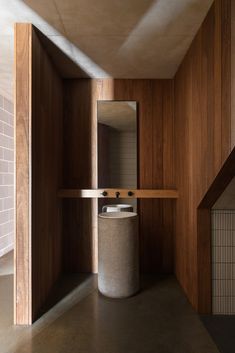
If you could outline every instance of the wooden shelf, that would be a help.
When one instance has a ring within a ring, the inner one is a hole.
[[[109,188],[105,189],[60,189],[58,193],[58,197],[63,198],[116,198],[116,192],[119,192],[119,198],[147,198],[174,199],[178,199],[178,191],[173,189],[118,189],[114,189]],[[105,197],[102,193],[106,190],[107,194]],[[128,193],[130,191],[134,194],[131,196],[129,196]]]

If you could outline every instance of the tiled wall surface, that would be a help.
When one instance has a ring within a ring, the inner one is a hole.
[[[212,287],[213,307],[212,309],[214,314],[235,314],[235,210],[212,210]]]
[[[0,256],[2,256],[9,251],[13,249],[14,235],[14,128],[13,105],[12,103],[0,95]]]

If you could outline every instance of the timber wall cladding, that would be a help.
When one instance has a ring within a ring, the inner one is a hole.
[[[26,26],[16,25],[15,30],[15,71],[16,77],[15,96],[16,132],[16,202],[16,218],[15,265],[14,285],[15,289],[14,304],[15,308],[14,313],[14,320],[16,324],[30,324],[32,321],[32,310],[31,303],[32,299],[31,292],[31,251],[30,240],[31,236],[30,232],[31,206],[31,199],[29,189],[30,178],[29,163],[29,145],[31,142],[31,136],[29,132],[29,125],[31,118],[30,113],[31,97],[29,96],[30,86],[31,63],[29,58],[31,50],[31,36],[32,32],[30,26]]]
[[[61,211],[60,201],[57,197],[57,191],[62,182],[62,166],[61,162],[62,148],[61,134],[62,130],[63,98],[62,81],[54,68],[37,35],[37,31],[29,24],[17,24],[15,28],[16,104],[16,228],[15,318],[15,324],[31,324],[43,311],[48,295],[61,272],[62,266],[61,246],[62,242]]]
[[[192,44],[175,77],[175,107],[176,159],[177,170],[176,181],[180,196],[176,209],[175,265],[176,274],[188,297],[193,305],[202,312],[209,312],[211,303],[211,268],[210,223],[209,219],[210,213],[205,210],[198,213],[197,209],[202,199],[230,152],[230,125],[231,121],[230,102],[230,61],[231,57],[230,46],[230,16],[231,12],[230,1],[215,0],[206,18]],[[208,225],[203,227],[203,222]]]
[[[97,187],[97,138],[97,100],[133,100],[138,102],[139,128],[139,179],[138,183],[139,188],[174,188],[174,150],[173,97],[173,80],[140,80],[78,79],[76,80],[65,80],[64,130],[64,188],[86,188]],[[175,200],[139,200],[140,220],[141,256],[141,267],[144,272],[173,272],[173,242],[174,212]],[[64,210],[64,230],[69,241],[67,245],[66,267],[71,271],[97,271],[96,257],[97,231],[96,227],[91,228],[91,224],[95,224],[96,210],[92,209],[94,201],[86,200],[66,200]]]
[[[32,164],[32,230],[33,234],[32,243],[32,288],[33,299],[32,303],[33,319],[39,317],[43,312],[48,296],[57,280],[62,272],[62,217],[61,202],[57,197],[57,193],[58,189],[62,183],[62,131],[63,105],[63,82],[40,41],[35,30],[33,30],[32,73]]]

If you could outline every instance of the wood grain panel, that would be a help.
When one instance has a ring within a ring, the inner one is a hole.
[[[235,2],[231,0],[231,149],[234,148],[235,144],[235,98],[234,100],[235,94],[235,64],[234,66],[235,58]]]
[[[16,238],[15,265],[16,269],[15,282],[15,323],[29,325],[44,312],[47,299],[62,270],[62,232],[61,201],[57,196],[57,191],[62,183],[62,163],[61,159],[62,151],[62,115],[63,89],[62,82],[42,45],[38,37],[38,31],[29,24],[17,24],[15,28],[16,42],[15,58],[16,68],[16,113]]]
[[[93,184],[93,173],[92,144],[91,140],[92,134],[92,81],[87,79],[79,80],[65,80],[64,85],[64,142],[63,161],[64,169],[63,184],[65,188],[92,188]],[[66,200],[63,205],[63,216],[64,256],[64,267],[66,271],[73,272],[94,272],[93,261],[92,205],[93,201],[88,199],[78,199],[76,200]]]
[[[38,32],[35,28],[33,31],[32,72],[32,265],[32,285],[33,295],[32,308],[33,321],[46,311],[47,299],[54,285],[62,273],[62,205],[57,196],[57,191],[62,183],[62,154],[63,83],[49,56],[38,38]]]
[[[30,191],[31,177],[31,155],[30,151],[31,147],[31,79],[32,65],[31,61],[32,39],[32,29],[31,25],[26,25],[16,24],[15,27],[15,123],[16,167],[15,165],[16,175],[15,216],[15,265],[14,288],[14,320],[15,324],[21,324],[30,325],[32,321],[32,308],[31,275],[32,271],[31,264],[31,195]]]
[[[177,202],[176,213],[175,267],[176,274],[189,299],[195,308],[202,312],[210,312],[211,308],[210,259],[210,230],[208,231],[210,224],[208,210],[198,210],[198,206],[230,152],[230,68],[230,37],[229,33],[230,13],[229,9],[230,1],[224,1],[216,0],[212,6],[178,71],[175,78],[175,122],[176,144],[176,174],[177,186],[180,196]]]
[[[175,143],[174,120],[174,81],[166,80],[163,84],[163,117],[164,121],[162,134],[163,136],[163,182],[162,187],[165,189],[170,189],[176,187],[175,176]],[[163,223],[164,227],[163,246],[162,244],[163,251],[162,264],[164,271],[168,273],[172,272],[172,268],[174,271],[174,247],[175,215],[175,209],[176,203],[172,200],[164,200],[163,205]]]
[[[221,8],[221,43],[222,41],[221,50],[221,61],[222,81],[221,85],[222,93],[221,104],[223,123],[221,127],[222,143],[222,162],[228,157],[228,151],[230,152],[234,146],[233,147],[232,140],[232,135],[233,133],[231,129],[232,125],[231,106],[231,101],[234,101],[233,95],[231,95],[232,90],[231,89],[231,76],[234,64],[232,61],[232,44],[231,40],[232,30],[232,23],[234,20],[234,12],[232,17],[232,7],[234,7],[234,1],[228,0],[223,1],[221,0],[217,6],[220,4]]]

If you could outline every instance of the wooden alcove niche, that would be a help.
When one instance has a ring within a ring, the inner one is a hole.
[[[30,24],[17,24],[15,30],[15,62],[16,84],[15,104],[16,126],[16,245],[15,268],[15,324],[30,324],[46,310],[48,300],[58,279],[65,273],[97,273],[97,200],[87,199],[63,199],[58,197],[58,189],[97,189],[97,100],[137,100],[139,109],[138,146],[138,189],[178,189],[179,199],[139,199],[140,228],[140,251],[141,271],[149,273],[174,273],[194,308],[201,313],[211,313],[210,209],[233,173],[235,116],[231,98],[234,94],[234,69],[231,65],[231,50],[234,46],[231,42],[231,14],[235,14],[231,8],[235,3],[228,0],[215,0],[190,47],[174,78],[166,80],[150,79],[91,79],[88,74],[72,62],[41,33]]]
[[[37,29],[30,24],[15,24],[15,65],[16,81],[15,104],[16,126],[16,240],[15,263],[15,324],[30,324],[43,314],[48,308],[48,299],[54,305],[57,295],[53,294],[59,279],[66,273],[97,273],[97,201],[93,199],[62,199],[58,197],[58,189],[97,189],[97,100],[133,100],[138,102],[139,108],[139,150],[138,189],[175,189],[174,174],[174,98],[174,80],[90,79],[87,74],[73,63]],[[173,241],[175,204],[175,192],[172,198],[139,199],[140,228],[140,258],[142,271],[150,273],[174,273]]]

